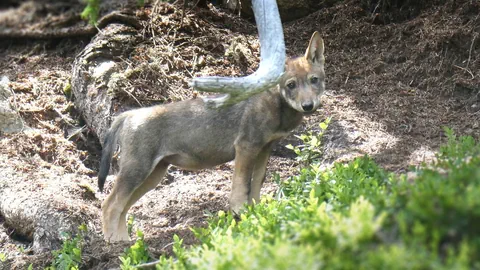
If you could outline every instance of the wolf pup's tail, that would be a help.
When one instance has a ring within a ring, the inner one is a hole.
[[[108,131],[104,140],[100,165],[98,177],[98,185],[100,192],[103,192],[104,184],[109,172],[111,160],[115,149],[114,149],[117,143],[118,131],[122,128],[125,118],[121,116],[115,120],[112,125]]]

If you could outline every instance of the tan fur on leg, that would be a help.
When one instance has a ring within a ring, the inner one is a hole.
[[[118,227],[118,233],[122,239],[126,237],[128,239],[129,237],[126,222],[127,224],[126,216],[130,208],[144,195],[148,192],[154,189],[160,183],[167,171],[169,165],[161,163],[163,164],[158,164],[154,170],[141,185],[137,188],[135,190],[131,195],[120,216]]]
[[[256,160],[252,178],[251,183],[249,197],[248,199],[251,204],[254,200],[257,204],[260,200],[260,191],[262,186],[264,182],[268,160],[270,156],[271,150],[271,143],[264,147],[258,156]]]
[[[122,185],[120,179],[117,179],[112,191],[102,204],[102,228],[105,240],[114,242],[115,241],[129,240],[127,235],[126,240],[124,235],[123,238],[119,235],[118,228],[120,217],[125,205],[127,204],[130,192],[123,187],[126,187]]]
[[[236,146],[235,160],[235,164],[234,173],[232,181],[232,189],[230,199],[230,208],[234,213],[239,214],[244,204],[248,202],[252,174],[255,163],[255,159],[251,156],[256,157],[257,153],[255,148],[251,148],[239,146]]]

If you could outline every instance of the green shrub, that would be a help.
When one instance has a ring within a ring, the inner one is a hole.
[[[300,162],[300,164],[306,166],[316,161],[317,162],[322,153],[321,144],[321,140],[325,131],[326,131],[331,120],[331,118],[328,118],[319,124],[320,132],[316,133],[309,131],[305,134],[301,134],[300,136],[296,135],[294,136],[302,141],[302,145],[294,146],[290,144],[285,147],[292,150],[297,154],[296,160]]]
[[[404,242],[413,246],[417,244],[424,245],[440,256],[449,258],[453,254],[459,254],[458,259],[472,262],[471,266],[480,267],[477,254],[480,250],[480,229],[477,225],[480,220],[480,145],[471,137],[461,137],[457,139],[450,130],[446,130],[448,141],[446,145],[441,147],[436,161],[431,166],[424,166],[416,171],[417,176],[413,183],[404,177],[397,183],[392,193],[395,204],[391,206],[394,214],[392,218],[398,227],[401,237]]]
[[[82,19],[87,20],[88,20],[89,24],[93,25],[97,25],[96,24],[98,20],[100,9],[100,0],[86,0],[87,4],[87,5],[84,9],[81,14]]]
[[[64,233],[63,236],[64,238],[63,242],[62,249],[58,250],[52,252],[54,259],[50,266],[45,269],[49,270],[53,270],[57,269],[66,270],[79,270],[82,260],[81,256],[82,254],[82,249],[85,243],[85,236],[87,232],[87,228],[85,224],[83,224],[78,227],[78,231],[77,235],[73,238],[70,234]]]
[[[137,233],[137,239],[135,243],[130,247],[126,249],[124,254],[118,258],[122,261],[121,268],[123,270],[137,269],[134,266],[148,262],[150,258],[148,251],[148,247],[144,240],[144,236],[142,231],[138,230]],[[132,221],[133,223],[133,218]]]
[[[238,220],[230,214],[221,212],[209,221],[207,227],[193,229],[202,244],[186,248],[176,236],[174,252],[176,257],[162,257],[156,269],[473,269],[480,268],[478,255],[480,251],[480,162],[480,144],[470,137],[456,138],[450,130],[445,130],[449,141],[440,150],[434,163],[414,169],[417,178],[409,179],[404,175],[398,176],[384,171],[368,156],[358,158],[347,164],[335,164],[330,170],[321,170],[319,164],[314,162],[300,170],[299,174],[281,183],[278,200],[265,196],[259,204],[248,207]]]

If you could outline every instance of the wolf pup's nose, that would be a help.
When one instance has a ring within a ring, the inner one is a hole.
[[[302,109],[306,112],[310,112],[313,108],[314,104],[313,106],[313,102],[305,102],[303,103],[302,104]]]

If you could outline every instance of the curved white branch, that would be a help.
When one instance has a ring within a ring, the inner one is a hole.
[[[258,70],[249,76],[236,78],[228,77],[220,77],[216,76],[208,77],[195,78],[192,83],[193,88],[199,91],[210,92],[219,92],[227,94],[217,97],[208,97],[204,98],[205,101],[217,107],[225,105],[229,105],[239,101],[244,100],[253,95],[277,85],[278,80],[284,71],[285,61],[285,48],[283,31],[276,0],[252,0],[253,9],[258,30],[261,49],[260,53],[261,57]]]

